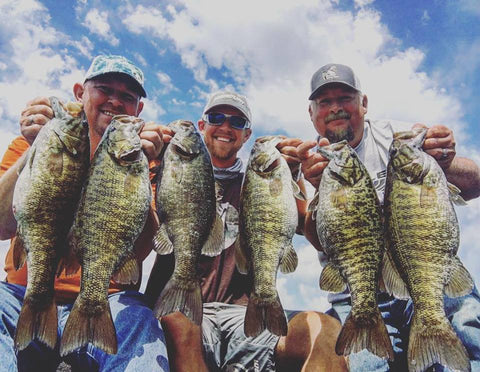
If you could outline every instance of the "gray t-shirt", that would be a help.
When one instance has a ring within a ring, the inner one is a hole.
[[[374,185],[381,204],[383,204],[389,152],[389,148],[393,138],[393,133],[403,131],[410,130],[414,124],[399,121],[387,120],[372,120],[366,119],[365,124],[364,133],[361,141],[355,149],[358,156],[367,169]],[[346,299],[350,296],[348,291],[341,293],[329,293],[328,298],[329,302],[334,302]],[[328,259],[325,253],[319,251],[318,254],[321,266],[323,267],[327,264]]]

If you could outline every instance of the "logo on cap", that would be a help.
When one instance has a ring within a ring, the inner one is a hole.
[[[324,80],[337,79],[339,78],[339,75],[337,73],[337,66],[333,65],[335,66],[331,66],[328,70],[323,72],[322,75],[322,76]]]

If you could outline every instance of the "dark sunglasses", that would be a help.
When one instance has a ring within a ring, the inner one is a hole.
[[[208,124],[216,126],[220,126],[228,119],[230,126],[236,129],[240,129],[241,130],[245,129],[250,128],[250,122],[245,118],[241,116],[235,115],[231,115],[220,113],[213,112],[205,115],[204,119]]]

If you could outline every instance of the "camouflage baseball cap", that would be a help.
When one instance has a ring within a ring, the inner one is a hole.
[[[144,87],[144,75],[141,69],[139,68],[126,58],[118,55],[99,55],[93,59],[92,63],[85,76],[85,81],[104,74],[111,73],[122,73],[132,78],[135,82],[142,97],[146,97],[146,93]]]
[[[220,91],[211,95],[202,113],[205,114],[213,108],[217,106],[225,105],[234,107],[244,114],[248,121],[251,123],[252,119],[250,109],[247,102],[246,97],[231,91]]]
[[[323,66],[313,74],[311,81],[311,93],[308,100],[313,100],[321,88],[326,85],[332,83],[341,83],[351,87],[357,91],[361,91],[360,81],[351,68],[345,65],[339,64],[328,64]]]

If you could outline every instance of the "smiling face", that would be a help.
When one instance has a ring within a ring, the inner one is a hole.
[[[331,143],[340,141],[346,139],[352,147],[357,146],[360,142],[363,135],[364,123],[364,117],[367,111],[368,100],[366,96],[343,84],[332,83],[321,90],[311,102],[309,109],[310,116],[315,128],[319,134],[327,138]]]
[[[121,74],[108,74],[86,81],[83,85],[78,83],[74,85],[74,93],[77,100],[83,103],[84,110],[89,126],[89,131],[92,149],[95,149],[114,115],[126,114],[132,116],[138,116],[143,107],[139,94],[131,83],[131,79]]]
[[[238,152],[251,135],[251,129],[243,129],[243,130],[232,128],[227,120],[222,124],[218,126],[211,125],[201,119],[198,123],[198,127],[203,136],[206,145],[211,157],[213,165],[223,168],[232,166],[236,160]],[[245,116],[237,109],[230,106],[223,105],[211,108],[208,112],[217,112],[229,115],[234,115]]]

